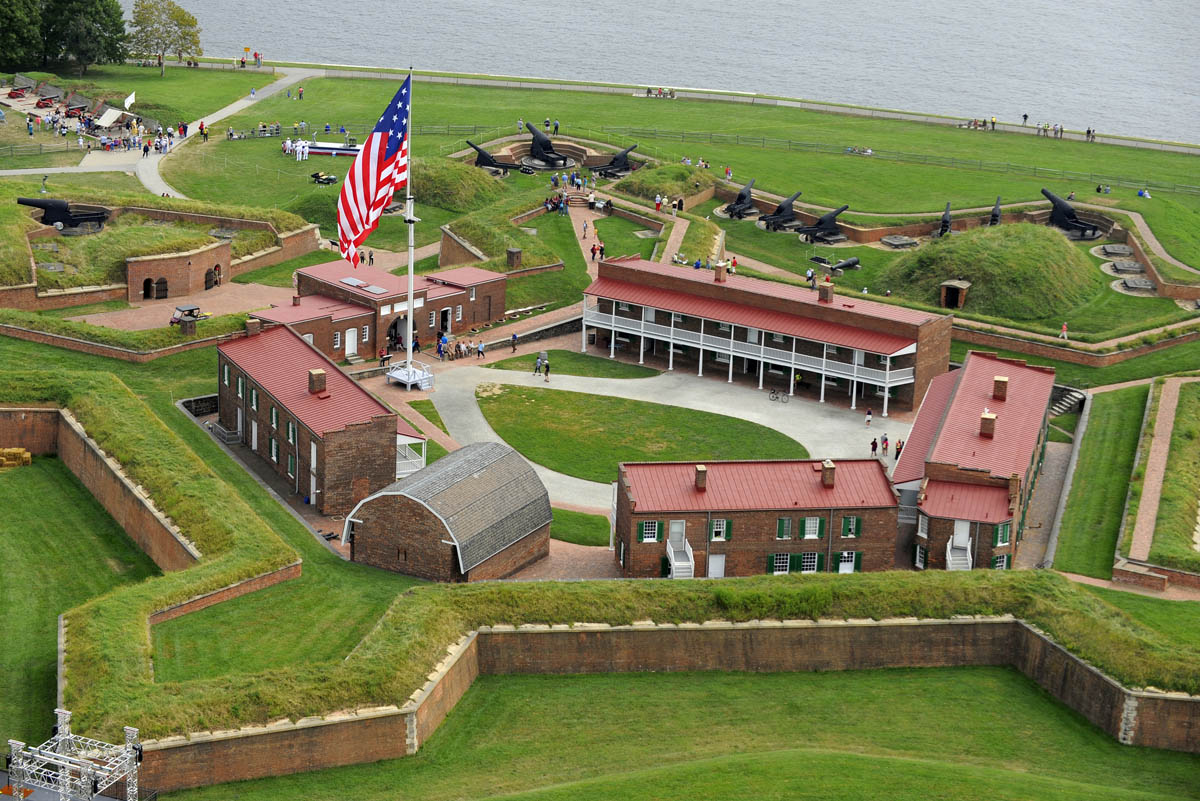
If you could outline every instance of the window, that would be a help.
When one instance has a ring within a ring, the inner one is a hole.
[[[270,412],[270,424],[273,429],[278,427],[278,413],[276,407],[271,407]]]
[[[686,316],[676,313],[672,313],[672,322],[676,324],[683,324],[686,320]]]
[[[861,568],[861,557],[859,552],[851,551],[840,552],[838,570],[839,573],[847,573],[858,572]]]
[[[791,535],[792,519],[788,517],[777,518],[777,532],[776,536],[778,540],[790,539]]]
[[[886,367],[890,365],[890,357],[885,355],[880,355],[878,358],[881,365]]]
[[[287,456],[287,475],[294,478],[296,469],[296,455],[290,452]]]
[[[996,570],[1008,570],[1011,566],[1011,555],[999,555],[992,558],[992,568]]]
[[[421,308],[425,305],[425,298],[419,297],[414,299],[413,306],[414,310]],[[405,305],[405,311],[406,309],[406,303]]]
[[[296,440],[296,426],[294,422],[288,421],[286,428],[287,443],[291,444],[295,444]]]
[[[844,516],[842,520],[842,528],[841,537],[857,537],[861,535],[861,518],[853,516]]]
[[[257,411],[258,409],[258,394],[257,389],[252,387],[250,391],[251,409]]]
[[[341,348],[341,331],[334,331],[332,337],[332,349],[337,350]]]
[[[312,333],[302,334],[302,339],[310,345],[314,345],[314,336]]]
[[[918,569],[925,569],[927,554],[927,548],[918,544],[915,549],[914,566]]]
[[[835,356],[839,353],[837,347],[830,345],[825,345],[825,352],[827,356]]]
[[[462,320],[462,305],[457,305],[455,309],[455,321],[458,322]]]
[[[238,398],[243,398],[245,389],[245,380],[243,376],[238,376],[236,380],[236,392]]]
[[[625,302],[617,302],[616,307],[617,311],[622,312],[626,312],[630,311],[630,305]]]
[[[654,542],[659,540],[659,526],[658,521],[643,521],[639,523],[639,542]]]
[[[380,315],[389,315],[392,311],[392,307],[389,303],[380,307]]]
[[[918,526],[917,533],[919,537],[928,538],[929,518],[921,513],[918,517]]]
[[[370,326],[365,324],[362,328],[362,332],[361,341],[365,344],[369,341],[370,337]]]
[[[813,573],[818,572],[819,553],[805,553],[801,555],[801,573]]]
[[[472,286],[469,290],[469,301],[476,301],[476,288]]]
[[[222,381],[225,386],[229,386],[230,382],[230,368],[228,363],[222,364]]]
[[[269,442],[270,444],[269,449],[270,453],[270,457],[273,462],[278,462],[278,442],[275,438],[271,438]]]
[[[994,526],[994,546],[998,547],[1010,545],[1011,539],[1011,522],[1000,524]]]
[[[746,342],[750,344],[759,344],[759,330],[754,328],[747,328]]]
[[[713,541],[726,541],[728,532],[730,527],[730,521],[723,519],[715,519],[710,521],[710,539]]]
[[[730,324],[718,322],[717,327],[718,331],[724,333],[728,333],[732,330]]]
[[[819,538],[821,535],[822,519],[818,517],[806,517],[804,520],[804,538],[808,539]]]
[[[772,569],[772,573],[776,575],[787,574],[789,571],[789,554],[783,553],[778,553],[773,555],[771,563]]]
[[[771,338],[772,342],[779,343],[784,343],[785,339],[784,335],[776,333],[772,333]]]
[[[429,321],[428,326],[431,328],[435,327],[436,323],[436,311],[429,311]]]

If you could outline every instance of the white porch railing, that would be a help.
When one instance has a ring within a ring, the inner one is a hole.
[[[946,570],[969,570],[973,568],[972,551],[972,539],[968,538],[967,544],[966,548],[958,548],[954,547],[953,535],[947,543],[946,558]]]
[[[402,443],[397,445],[395,474],[397,479],[407,476],[425,467],[426,456],[424,450],[427,446],[423,446],[422,451],[418,451],[407,444]]]
[[[671,578],[692,578],[694,574],[694,557],[693,550],[686,538],[683,539],[683,550],[679,549],[668,537],[666,548]]]
[[[705,350],[749,358],[783,366],[805,370],[832,377],[856,380],[878,385],[897,386],[912,383],[914,379],[914,368],[900,368],[885,370],[788,351],[779,348],[731,339],[727,336],[716,336],[644,321],[601,312],[597,306],[584,308],[584,326],[589,325],[626,334],[641,335],[682,345],[701,347]],[[761,332],[761,336],[769,336],[771,332]],[[805,340],[825,345],[814,340]]]

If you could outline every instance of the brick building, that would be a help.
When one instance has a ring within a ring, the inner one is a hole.
[[[263,321],[288,324],[324,354],[337,361],[354,357],[373,358],[381,348],[402,349],[407,329],[408,278],[363,265],[354,270],[343,260],[302,268],[295,273],[296,294],[291,305],[250,313]],[[414,337],[423,345],[432,345],[441,333],[452,336],[504,317],[506,275],[473,267],[464,267],[414,276]]]
[[[920,402],[931,380],[948,368],[952,317],[859,298],[835,295],[831,284],[821,284],[818,290],[725,273],[723,267],[711,272],[655,263],[636,258],[623,258],[599,263],[597,279],[585,290],[583,349],[587,349],[589,328],[598,344],[613,354],[618,346],[638,351],[640,364],[648,353],[665,360],[670,370],[681,360],[703,375],[706,369],[733,380],[735,375],[757,376],[759,388],[768,382],[795,391],[796,384],[813,385],[822,403],[829,391],[849,395],[852,409],[860,402],[887,413],[889,401],[911,410]]]
[[[318,350],[284,325],[260,329],[260,322],[251,319],[247,325],[250,335],[218,345],[219,423],[294,487],[292,491],[309,499],[324,515],[343,514],[365,497],[424,465],[424,437],[348,376]]]
[[[505,578],[548,554],[551,511],[547,491],[530,465],[511,447],[494,441],[470,444],[441,458],[437,462],[359,501],[346,520],[342,541],[350,545],[351,560],[402,573],[439,581],[470,581]]]
[[[624,463],[619,466],[614,534],[617,560],[624,577],[718,577],[768,574],[877,571],[894,568],[897,536],[897,504],[881,461],[875,460],[784,460],[776,461]]]
[[[935,378],[922,403],[892,477],[901,505],[901,519],[917,523],[914,540],[906,545],[917,569],[1011,568],[1023,536],[1026,512],[1044,457],[1048,412],[1054,380],[1054,370],[975,351],[969,353],[962,368]]]

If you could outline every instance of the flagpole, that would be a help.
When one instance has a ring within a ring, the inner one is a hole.
[[[411,189],[414,173],[412,152],[413,130],[411,124],[411,108],[412,68],[410,64],[409,82],[410,92],[407,105],[408,109],[408,179],[406,183],[406,221],[408,228],[408,259],[407,330],[406,342],[407,348],[406,365],[410,379],[412,375],[413,361],[414,302],[415,270],[414,266],[415,248],[415,229],[414,202]]]

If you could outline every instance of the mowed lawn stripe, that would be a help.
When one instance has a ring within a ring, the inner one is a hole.
[[[136,582],[160,572],[62,462],[55,458],[38,457],[31,466],[0,470],[0,608],[5,612],[4,647],[0,649],[0,729],[9,737],[38,743],[48,736],[56,693],[57,615],[122,584]]]
[[[480,408],[491,426],[502,439],[533,462],[571,476],[606,483],[615,480],[618,461],[717,460],[807,458],[809,454],[802,444],[772,429],[734,417],[647,402],[550,389],[483,385],[477,391]]]

